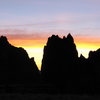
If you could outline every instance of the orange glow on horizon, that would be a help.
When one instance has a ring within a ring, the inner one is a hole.
[[[78,52],[79,57],[82,53],[84,57],[88,58],[89,51],[93,51],[97,50],[100,46],[100,39],[99,38],[89,37],[75,37],[75,42]]]
[[[43,55],[43,48],[41,48],[29,47],[28,48],[26,47],[23,48],[28,52],[30,58],[33,57],[34,57],[36,63],[40,71],[41,68],[41,64]]]
[[[40,39],[34,40],[25,40],[27,39],[23,40],[25,39],[20,40],[20,39],[15,40],[13,39],[14,40],[10,39],[12,40],[9,39],[10,43],[15,46],[19,47],[23,47],[28,53],[30,58],[33,57],[35,58],[35,61],[40,71],[41,67],[41,65],[43,54],[43,50],[45,43],[46,45],[47,40],[46,39],[42,39],[38,40]],[[100,40],[97,38],[89,38],[89,39],[86,37],[87,38],[83,37],[75,37],[74,41],[75,39],[75,42],[78,52],[79,57],[81,53],[82,55],[83,53],[83,57],[84,55],[87,59],[89,51],[93,50],[93,51],[98,49],[100,45]]]
[[[39,48],[44,47],[45,41],[47,40],[22,40],[18,39],[20,40],[16,39],[18,40],[9,40],[12,45],[19,47],[23,47],[30,48],[30,47]]]
[[[19,47],[23,47],[27,52],[30,58],[33,57],[34,57],[36,63],[40,71],[41,67],[41,63],[43,54],[43,49],[46,42],[46,40],[41,40],[43,39],[37,40],[25,40],[27,39],[23,40],[18,39],[16,40],[10,40],[9,38],[10,43],[15,46]]]

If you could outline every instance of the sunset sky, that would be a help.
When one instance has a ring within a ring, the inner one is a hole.
[[[4,35],[7,36],[10,43],[18,47],[22,47],[26,49],[30,57],[35,57],[35,60],[40,70],[42,56],[43,54],[43,48],[47,41],[47,38],[53,34],[57,34],[61,37],[63,36],[67,36],[68,33],[71,33],[74,38],[77,48],[79,52],[79,56],[81,53],[86,57],[88,57],[88,52],[91,50],[95,50],[99,48],[100,46],[100,0],[0,0],[0,35]]]

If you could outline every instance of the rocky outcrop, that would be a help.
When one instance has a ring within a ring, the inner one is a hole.
[[[95,51],[90,51],[89,54],[88,63],[89,71],[91,71],[91,84],[92,82],[91,87],[94,89],[92,90],[98,93],[100,93],[100,49],[99,49]]]
[[[76,73],[75,75],[77,67],[78,53],[76,49],[76,45],[74,44],[74,40],[72,36],[71,37],[71,33],[70,35],[69,33],[67,37],[59,38],[61,37],[53,35],[49,38],[48,39],[47,44],[44,48],[44,53],[42,63],[41,73],[44,80],[46,80],[48,82],[55,83],[53,84],[58,84],[60,86],[64,86],[64,89],[66,85],[67,86],[69,87],[76,82],[73,83],[73,82],[76,78]]]
[[[78,54],[74,40],[70,33],[69,35],[68,33],[67,37],[60,38],[58,35],[53,35],[50,37],[49,37],[46,45],[44,48],[44,52],[42,62],[41,72],[40,73],[35,63],[34,58],[29,58],[29,57],[26,51],[22,48],[18,48],[11,45],[8,41],[6,37],[2,36],[0,38],[0,87],[2,83],[3,84],[17,84],[24,83],[21,88],[28,90],[29,89],[33,91],[36,91],[36,93],[62,93],[68,93],[73,94],[71,93],[77,94],[75,93],[82,94],[95,94],[100,93],[100,49],[99,49],[95,51],[90,51],[89,53],[89,57],[86,59],[82,54],[79,58],[78,55]],[[5,86],[8,90],[10,90],[9,87]],[[26,82],[26,87],[24,87]],[[14,87],[15,88],[15,92],[17,88]],[[19,90],[20,92],[20,88],[19,86]]]
[[[21,83],[25,82],[23,83],[35,82],[39,76],[39,71],[34,61],[34,59],[30,59],[27,53],[23,48],[19,48],[15,47],[10,44],[5,36],[1,36],[0,39],[0,83],[4,82],[9,83]]]
[[[73,36],[72,38],[71,34],[67,34],[69,35],[66,37],[61,38],[57,35],[53,35],[50,37],[49,37],[46,45],[44,48],[44,53],[42,61],[41,75],[45,82],[50,83],[56,85],[54,86],[60,89],[60,91],[65,91],[69,93],[89,93],[94,93],[99,92],[100,88],[100,49],[99,49],[96,51],[91,51],[89,54],[89,56],[87,60],[82,54],[79,58],[78,55],[78,53],[74,41]]]

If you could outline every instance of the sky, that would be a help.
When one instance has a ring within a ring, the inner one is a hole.
[[[3,35],[8,37],[9,42],[13,45],[18,47],[22,47],[28,52],[29,56],[30,57],[34,57],[39,70],[41,66],[41,62],[43,54],[43,48],[47,41],[48,37],[49,37],[53,34],[57,34],[61,37],[63,36],[67,36],[68,33],[71,33],[74,38],[79,54],[80,56],[81,52],[87,59],[89,50],[95,50],[99,48],[100,46],[100,0],[0,0],[0,35]]]

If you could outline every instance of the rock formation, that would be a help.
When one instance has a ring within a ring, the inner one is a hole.
[[[53,93],[51,92],[60,93],[71,93],[77,94],[75,93],[82,94],[95,94],[100,93],[100,49],[99,49],[95,51],[90,51],[89,53],[89,57],[86,59],[82,54],[79,58],[78,55],[78,54],[74,40],[70,33],[69,35],[68,33],[67,37],[60,38],[58,35],[53,35],[50,37],[49,37],[46,45],[44,48],[44,53],[42,61],[41,73],[41,75],[35,63],[34,58],[29,58],[29,57],[26,51],[22,48],[15,47],[11,45],[8,41],[6,37],[2,36],[0,38],[0,85],[3,84],[16,84],[27,83],[31,83],[34,85],[27,84],[26,86],[26,90],[28,85],[30,89],[34,88],[37,93],[39,93],[40,90],[42,94],[43,93],[47,93],[47,91]],[[34,83],[34,82],[36,82],[35,86]],[[17,89],[16,87],[15,91]],[[36,83],[38,82],[39,84]]]
[[[47,44],[44,48],[44,53],[42,63],[41,73],[43,78],[45,81],[53,83],[59,85],[60,88],[60,85],[62,89],[62,85],[64,89],[66,86],[71,87],[75,84],[76,77],[77,78],[75,73],[78,73],[76,72],[77,67],[78,53],[76,49],[76,46],[75,46],[73,37],[69,34],[67,35],[69,36],[61,38],[57,36],[53,35],[48,39]]]
[[[57,35],[53,35],[50,37],[49,37],[46,45],[44,48],[44,53],[42,61],[41,75],[43,79],[45,82],[50,83],[56,85],[54,86],[60,89],[60,91],[65,91],[68,93],[92,93],[92,94],[100,91],[100,49],[99,49],[96,51],[91,51],[89,54],[89,56],[87,60],[82,54],[79,58],[78,55],[78,53],[74,41],[73,36],[72,38],[71,34],[67,34],[69,35],[66,37],[61,38]]]
[[[0,83],[4,82],[5,83],[24,83],[22,82],[27,83],[35,81],[34,82],[38,79],[36,78],[39,77],[39,71],[34,61],[34,59],[30,59],[27,53],[23,48],[19,48],[15,47],[10,44],[5,36],[1,36],[0,39]]]

